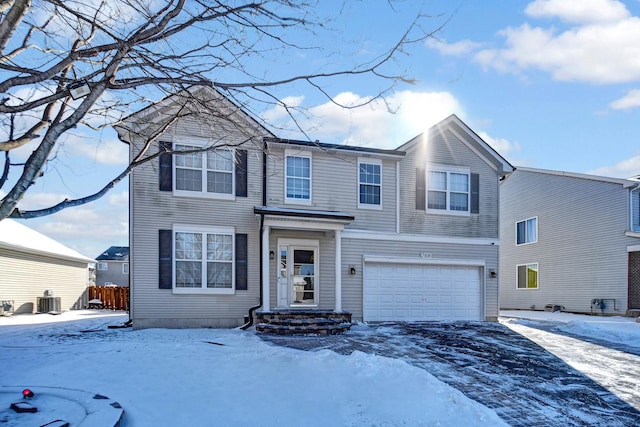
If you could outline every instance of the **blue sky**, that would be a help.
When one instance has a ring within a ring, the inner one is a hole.
[[[433,17],[422,22],[423,29],[435,29],[444,24],[435,38],[412,46],[392,65],[417,81],[413,85],[401,84],[387,97],[396,114],[390,114],[380,102],[355,110],[342,110],[306,87],[293,85],[277,90],[293,104],[309,108],[314,116],[302,121],[310,138],[323,141],[390,148],[398,146],[454,112],[515,166],[525,166],[627,178],[640,173],[640,2],[636,0],[536,0],[528,1],[468,0],[398,1],[396,14],[390,14],[387,2],[355,1],[345,7],[329,25],[337,30],[327,39],[319,40],[327,46],[324,52],[306,51],[287,58],[278,58],[274,73],[315,71],[348,64],[361,53],[381,52],[394,43],[419,9]],[[25,207],[40,207],[68,196],[77,197],[96,190],[127,165],[127,146],[117,141],[114,132],[105,131],[89,140],[81,134],[73,135],[25,201]],[[128,188],[125,181],[100,201],[43,218],[24,222],[29,226],[93,258],[110,245],[128,245],[127,212]],[[371,79],[337,79],[326,81],[325,90],[345,103],[361,101],[376,94],[381,84]],[[278,108],[259,112],[266,121],[287,126],[286,118]],[[335,2],[322,2],[316,14],[334,13]],[[276,131],[279,136],[303,139],[299,131]],[[327,56],[333,50],[341,54]]]

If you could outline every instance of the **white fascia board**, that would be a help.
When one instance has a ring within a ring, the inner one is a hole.
[[[354,239],[369,240],[392,241],[427,243],[450,244],[470,245],[489,246],[497,246],[501,243],[499,239],[481,238],[470,238],[460,237],[438,236],[419,235],[409,234],[401,234],[380,232],[376,232],[365,230],[358,230],[346,229],[342,234],[342,239]]]
[[[627,252],[636,252],[640,251],[640,245],[632,245],[627,247]]]
[[[622,185],[625,188],[632,188],[638,185],[638,183],[632,180],[620,178],[616,178],[594,175],[570,172],[566,171],[551,170],[525,167],[517,167],[518,172],[519,171],[536,173],[577,178]]]

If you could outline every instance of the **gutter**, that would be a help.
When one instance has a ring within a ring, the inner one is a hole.
[[[260,222],[259,235],[260,243],[259,247],[260,257],[260,278],[259,282],[260,292],[260,296],[258,305],[251,307],[248,312],[248,322],[241,326],[240,329],[245,330],[254,325],[253,316],[254,312],[259,308],[263,306],[263,283],[267,278],[263,277],[263,258],[262,254],[264,249],[262,236],[264,225],[264,220],[265,214],[260,212]],[[266,207],[267,201],[267,196],[266,192],[267,188],[267,140],[263,138],[262,174],[262,205]]]

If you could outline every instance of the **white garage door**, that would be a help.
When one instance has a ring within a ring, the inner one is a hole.
[[[364,321],[411,321],[434,320],[482,320],[482,297],[480,275],[480,268],[471,266],[453,266],[371,263],[366,263],[364,279]]]

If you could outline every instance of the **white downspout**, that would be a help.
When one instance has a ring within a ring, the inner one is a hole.
[[[335,232],[335,305],[334,310],[338,313],[342,312],[342,293],[341,274],[342,276],[341,267],[342,262],[341,249],[341,231],[337,230]]]
[[[396,234],[400,234],[400,162],[396,160]]]

